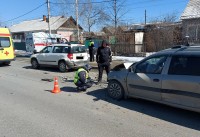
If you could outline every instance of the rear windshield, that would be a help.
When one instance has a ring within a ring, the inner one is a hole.
[[[84,46],[75,46],[71,48],[71,53],[85,53],[86,51],[86,47]]]
[[[0,37],[0,47],[10,47],[10,38],[8,37]]]

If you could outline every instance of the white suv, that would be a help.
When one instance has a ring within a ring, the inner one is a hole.
[[[89,59],[88,61],[89,58],[86,47],[84,45],[74,44],[69,45],[67,44],[53,44],[55,45],[51,45],[44,48],[38,53],[34,54],[31,56],[31,60],[32,68],[36,69],[40,67],[41,66],[54,66],[58,67],[61,72],[65,72],[69,69],[73,68],[77,68],[83,66],[88,63]]]

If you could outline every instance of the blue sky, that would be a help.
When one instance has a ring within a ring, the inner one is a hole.
[[[161,18],[166,15],[169,14],[176,13],[177,17],[180,17],[181,14],[184,10],[189,0],[125,0],[125,5],[128,12],[124,17],[123,20],[127,23],[139,23],[144,22],[144,12],[146,8],[147,18],[147,22],[153,19],[154,18]],[[46,0],[2,0],[1,2],[0,15],[0,22],[5,23],[7,23],[7,25],[10,25],[18,23],[21,21],[26,20],[37,19],[42,17],[42,15],[47,15],[47,5],[45,4]],[[55,2],[54,0],[50,0],[50,2]],[[102,1],[100,0],[91,0],[94,1]],[[34,10],[33,12],[27,13],[32,10]],[[55,15],[55,11],[51,13]],[[72,3],[76,0],[71,0]],[[106,0],[101,0],[104,1]],[[34,9],[37,8],[39,9]]]

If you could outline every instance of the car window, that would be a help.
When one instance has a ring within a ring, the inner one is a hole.
[[[74,46],[73,48],[72,46],[71,52],[74,53],[85,53],[86,51],[86,47],[84,46]]]
[[[0,37],[0,47],[10,47],[10,38],[8,37]]]
[[[54,46],[52,54],[53,53],[62,53],[63,51],[63,46]]]
[[[135,71],[136,73],[140,73],[153,74],[161,74],[163,68],[167,57],[165,56],[161,56],[157,57],[153,57],[142,62],[137,65]]]
[[[49,46],[45,47],[42,51],[41,49],[41,53],[50,53],[52,48],[52,46]]]
[[[200,76],[200,56],[173,56],[171,60],[171,61],[168,73],[170,75],[185,75]]]
[[[70,50],[71,48],[67,46],[63,47],[63,49],[62,53],[70,53]]]

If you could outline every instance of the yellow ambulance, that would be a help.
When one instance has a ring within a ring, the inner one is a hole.
[[[8,28],[0,28],[0,64],[2,64],[9,65],[11,61],[13,61],[15,59],[14,50],[12,39],[10,32]]]

